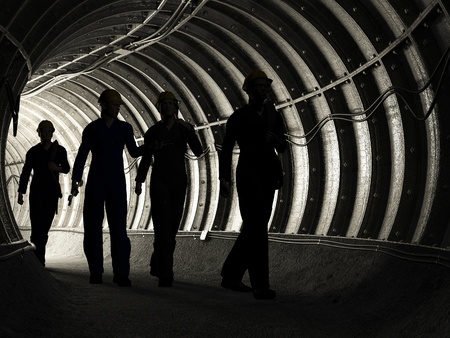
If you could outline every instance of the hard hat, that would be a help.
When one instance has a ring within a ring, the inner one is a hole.
[[[113,102],[117,102],[121,104],[123,104],[123,102],[121,96],[116,90],[110,89],[105,89],[101,94],[98,101],[100,103]]]
[[[248,85],[252,83],[254,81],[258,79],[266,79],[269,85],[271,84],[273,80],[267,77],[267,76],[264,71],[260,70],[252,70],[247,76],[244,81],[242,88],[245,91],[247,91]]]
[[[175,96],[172,92],[168,91],[165,91],[160,93],[157,100],[157,105],[160,101],[165,100],[173,100],[177,101],[177,100]]]
[[[51,129],[53,130],[51,131],[55,131],[55,129],[52,123],[53,122],[51,122],[47,120],[44,120],[40,122],[37,129],[38,132],[42,129],[46,128]]]

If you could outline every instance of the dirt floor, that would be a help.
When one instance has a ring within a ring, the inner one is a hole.
[[[175,282],[172,288],[157,288],[157,279],[149,275],[148,260],[151,250],[151,236],[137,235],[131,237],[133,246],[131,279],[134,285],[130,288],[119,288],[113,284],[107,237],[105,240],[105,272],[103,285],[89,285],[86,261],[80,251],[81,235],[74,233],[53,234],[49,246],[46,268],[41,267],[31,251],[0,262],[0,337],[328,337],[434,337],[441,338],[450,337],[450,269],[441,265],[401,259],[381,252],[354,250],[318,245],[302,245],[271,242],[271,282],[278,298],[268,301],[257,301],[248,293],[236,293],[220,287],[220,266],[234,241],[226,239],[212,239],[203,241],[191,236],[179,238],[175,259]]]

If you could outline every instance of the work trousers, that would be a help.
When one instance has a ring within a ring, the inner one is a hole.
[[[83,213],[84,221],[84,239],[83,244],[84,250],[89,266],[89,270],[92,275],[98,275],[104,273],[103,260],[103,231],[102,227],[103,223],[105,209],[106,213],[110,234],[111,255],[113,271],[114,275],[122,277],[129,277],[130,263],[131,244],[127,234],[126,222],[127,212],[127,204],[125,183],[121,179],[104,181],[91,179],[87,183],[86,187]]]
[[[183,214],[187,183],[185,181],[163,180],[157,177],[152,177],[150,185],[151,206],[154,229],[154,250],[151,257],[150,263],[151,273],[158,276],[162,279],[173,280],[173,256],[176,244],[176,235],[178,231]]]
[[[224,263],[221,273],[222,277],[234,281],[241,281],[247,269],[248,271],[251,284],[254,289],[269,287],[268,231],[268,224],[271,214],[274,195],[274,190],[272,186],[264,185],[261,180],[254,176],[244,175],[241,176],[237,175],[237,189],[239,200],[239,205],[243,223],[241,230],[231,250]]]
[[[29,201],[30,207],[30,213],[31,231],[30,240],[36,247],[35,253],[40,262],[45,266],[45,260],[46,246],[48,239],[48,234],[52,224],[56,212],[58,200],[57,196],[50,196],[35,195],[31,192]]]

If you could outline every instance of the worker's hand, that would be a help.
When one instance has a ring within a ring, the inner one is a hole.
[[[139,195],[142,193],[142,183],[138,182],[136,182],[135,191],[136,194]]]
[[[274,146],[281,143],[279,139],[275,133],[271,131],[267,131],[266,134],[266,142]]]
[[[220,195],[225,198],[228,198],[230,195],[230,186],[229,182],[224,179],[220,179]]]
[[[79,191],[79,186],[80,186],[78,182],[73,180],[72,181],[71,193],[75,198],[78,195]]]
[[[54,162],[49,162],[48,165],[48,169],[52,171],[59,172],[61,171],[61,167]]]
[[[24,201],[23,198],[23,194],[19,192],[18,197],[18,201],[16,202],[20,205],[23,205]]]

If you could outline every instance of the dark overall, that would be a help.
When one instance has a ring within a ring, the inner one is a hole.
[[[220,177],[230,181],[231,176],[232,154],[235,143],[239,145],[240,152],[236,172],[236,183],[240,210],[243,222],[239,236],[224,263],[221,274],[224,279],[240,282],[247,269],[253,289],[269,287],[268,236],[268,223],[271,215],[274,191],[282,186],[282,171],[280,161],[275,153],[275,146],[266,142],[266,134],[268,130],[274,132],[282,143],[276,147],[277,152],[283,152],[286,146],[283,122],[278,112],[271,105],[266,105],[261,116],[248,105],[233,113],[227,122],[226,133],[220,156]]]
[[[35,253],[39,260],[45,265],[45,250],[48,239],[48,233],[51,227],[55,214],[57,213],[58,199],[62,197],[59,181],[59,172],[55,172],[48,169],[48,163],[52,161],[61,167],[61,173],[67,174],[70,170],[70,166],[67,159],[67,153],[65,148],[55,143],[46,151],[40,142],[31,148],[27,153],[25,163],[20,178],[18,191],[24,194],[26,193],[29,178],[32,170],[33,174],[30,186],[29,202],[30,208],[31,235],[30,240],[36,247]]]
[[[83,246],[91,275],[100,275],[104,272],[103,263],[103,231],[102,227],[105,209],[110,233],[112,266],[114,275],[127,278],[130,270],[130,260],[131,245],[127,233],[127,205],[126,186],[123,161],[123,152],[125,144],[131,157],[137,157],[141,155],[134,138],[131,124],[116,119],[109,128],[101,118],[92,122],[84,129],[81,144],[74,165],[72,179],[79,182],[82,178],[83,170],[88,154],[93,153],[86,185],[83,214],[84,222],[84,237]]]
[[[140,164],[136,178],[136,182],[144,182],[153,156],[154,162],[152,170],[150,187],[151,209],[154,227],[154,250],[151,257],[150,264],[152,274],[169,281],[173,280],[173,255],[176,244],[176,237],[183,214],[187,183],[187,178],[185,164],[185,155],[188,143],[195,155],[199,156],[202,152],[202,147],[193,128],[187,128],[175,123],[170,130],[161,122],[158,122],[145,133],[145,144],[150,145],[157,141],[161,146],[144,155]]]

